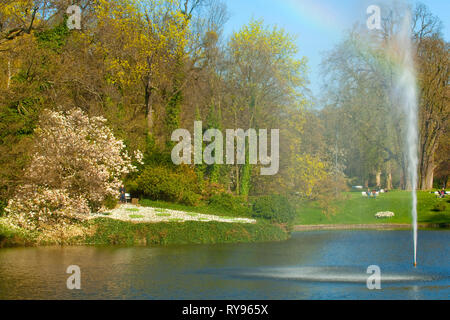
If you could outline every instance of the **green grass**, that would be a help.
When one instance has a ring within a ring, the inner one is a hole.
[[[235,213],[229,211],[222,208],[218,208],[210,206],[204,204],[196,207],[190,206],[174,203],[170,203],[162,201],[156,201],[145,199],[141,199],[139,202],[140,205],[147,207],[159,208],[160,210],[167,209],[182,211],[194,213],[206,214],[220,216],[229,216],[235,214]]]
[[[137,208],[127,208],[126,211],[133,212],[139,212],[139,209]]]
[[[392,192],[381,194],[376,199],[362,197],[361,193],[352,192],[346,193],[348,200],[341,200],[334,203],[337,209],[336,214],[328,216],[322,213],[321,208],[314,202],[306,202],[299,205],[298,212],[295,224],[361,224],[384,223],[411,223],[411,193],[406,191],[392,191]],[[439,199],[435,195],[428,192],[418,192],[418,222],[426,224],[441,224],[450,223],[450,207],[449,198]],[[383,219],[376,219],[375,214],[381,211],[391,211],[395,213],[395,217]],[[445,210],[440,212],[432,211],[436,204],[442,202],[445,204]]]
[[[39,240],[39,234],[25,231],[12,229],[0,221],[0,248],[5,247],[46,245],[118,245],[122,246],[145,245],[194,244],[239,243],[252,242],[282,241],[289,239],[289,233],[279,226],[262,221],[255,224],[234,224],[215,222],[186,221],[181,224],[182,219],[171,219],[167,222],[155,223],[135,223],[117,220],[106,217],[102,217],[83,222],[84,227],[92,227],[93,232],[73,238],[61,240]]]
[[[130,215],[128,216],[132,219],[140,219],[145,217],[142,215]]]
[[[85,241],[90,244],[103,245],[152,245],[185,244],[204,244],[227,243],[257,242],[268,241],[280,241],[288,239],[289,235],[287,232],[278,226],[266,222],[260,221],[255,224],[234,224],[214,222],[205,222],[187,221],[183,223],[163,222],[165,223],[143,223],[137,224],[105,218],[98,218],[89,222],[96,226],[96,231],[94,235],[86,237]]]
[[[161,217],[169,217],[172,215],[168,213],[156,213],[156,216]]]
[[[30,246],[35,244],[38,234],[18,229],[12,229],[1,221],[0,217],[0,248],[4,247],[23,246]]]
[[[197,213],[185,213],[189,216],[193,217],[197,217],[200,215]]]

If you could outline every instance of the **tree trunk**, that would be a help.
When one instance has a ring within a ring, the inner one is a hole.
[[[402,169],[400,175],[400,186],[399,186],[401,190],[405,190],[406,188],[406,182],[405,182],[407,178],[406,176],[405,167],[404,169],[402,165]]]
[[[9,89],[11,80],[11,62],[9,58],[8,63],[8,72],[7,85],[7,89]]]
[[[236,195],[239,195],[240,193],[240,179],[239,170],[239,166],[236,162],[235,169],[235,173],[236,189]]]
[[[154,125],[153,116],[154,112],[153,105],[153,96],[152,96],[154,88],[153,85],[153,79],[152,68],[153,56],[151,57],[147,57],[147,63],[150,70],[147,76],[146,82],[145,85],[145,101],[146,113],[147,123],[148,135],[152,136],[153,132],[153,123]]]
[[[381,171],[377,171],[376,176],[376,186],[379,187],[381,186]]]
[[[386,189],[391,190],[392,190],[392,172],[391,165],[388,161],[386,171]]]
[[[148,134],[152,136],[153,130],[153,113],[154,113],[152,101],[152,93],[151,80],[149,79],[147,85],[145,89],[145,98],[146,112],[147,124]]]
[[[419,175],[418,187],[422,190],[428,190],[432,189],[433,185],[434,172],[436,165],[435,167],[434,155],[436,151],[437,145],[436,140],[437,142],[438,137],[434,137],[430,143],[428,137],[425,137],[421,146],[419,164]]]
[[[421,170],[419,180],[420,178],[420,182],[419,186],[420,190],[431,190],[433,187],[434,174],[434,170],[435,166],[434,163],[435,162],[430,159],[428,163],[426,164],[426,168],[423,170]]]

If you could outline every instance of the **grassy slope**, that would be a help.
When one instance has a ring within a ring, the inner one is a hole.
[[[298,216],[295,222],[297,224],[362,224],[385,223],[411,223],[411,196],[410,192],[400,191],[394,191],[385,194],[381,194],[377,199],[371,199],[362,197],[361,193],[352,192],[347,194],[351,197],[347,200],[338,201],[336,205],[338,209],[336,213],[328,217],[322,213],[320,208],[313,202],[303,204],[298,211]],[[433,194],[426,192],[418,192],[418,219],[419,223],[450,223],[450,197],[443,199],[439,199]],[[395,217],[387,219],[377,219],[374,215],[381,211],[391,211],[395,213]],[[446,206],[445,211],[439,212],[432,211],[434,205],[439,202],[444,202]]]
[[[143,245],[176,244],[202,244],[252,242],[269,241],[278,241],[285,240],[290,236],[282,228],[265,222],[259,222],[256,224],[245,224],[210,222],[196,222],[192,221],[181,223],[174,222],[164,223],[142,223],[136,224],[104,218],[100,218],[92,222],[96,227],[96,231],[93,236],[87,237],[86,241],[90,244],[121,245]]]
[[[147,199],[140,199],[139,204],[143,206],[150,207],[168,209],[196,213],[213,215],[225,217],[243,217],[237,213],[231,212],[222,208],[213,207],[204,204],[196,207],[179,204],[175,203],[171,203],[162,201],[155,201]]]
[[[36,240],[36,235],[26,231],[10,229],[7,225],[0,223],[0,248],[8,246],[24,246],[33,245]]]
[[[118,245],[147,245],[170,244],[234,243],[245,242],[276,241],[286,240],[290,235],[283,227],[260,220],[255,224],[208,222],[198,222],[194,221],[184,222],[174,221],[166,223],[135,223],[119,221],[105,217],[85,222],[84,226],[92,226],[96,233],[83,237],[64,239],[59,241],[42,243],[36,239],[38,235],[22,231],[12,230],[0,220],[0,247],[13,246],[19,246],[63,243],[68,244]],[[206,206],[192,207],[171,203],[157,201],[143,200],[141,205],[154,207],[223,216],[234,217],[239,215],[232,212]]]

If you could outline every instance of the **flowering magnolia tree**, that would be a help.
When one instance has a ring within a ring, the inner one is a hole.
[[[111,197],[118,198],[122,175],[136,170],[131,158],[126,151],[123,141],[116,139],[111,129],[106,126],[106,119],[99,117],[88,117],[79,109],[74,109],[66,113],[45,110],[43,114],[38,127],[35,131],[35,141],[32,159],[25,173],[25,184],[18,188],[16,196],[10,200],[6,209],[13,221],[20,226],[29,229],[42,229],[42,227],[54,224],[65,224],[76,219],[82,219],[94,211],[99,209],[106,198]],[[138,151],[135,155],[138,162],[142,162],[142,154]]]

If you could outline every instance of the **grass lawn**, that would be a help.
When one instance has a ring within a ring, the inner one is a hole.
[[[315,202],[307,202],[300,205],[298,211],[298,215],[294,224],[301,224],[305,225],[314,224],[361,224],[384,223],[411,223],[411,193],[406,191],[392,191],[392,192],[381,194],[375,199],[362,197],[361,192],[351,192],[347,193],[349,199],[335,202],[337,209],[335,215],[325,216]],[[439,199],[435,195],[428,192],[418,192],[418,223],[450,223],[450,197]],[[376,219],[375,214],[381,211],[391,211],[395,213],[395,218]],[[434,206],[440,202],[445,205],[445,210],[437,212],[433,210]]]
[[[234,217],[243,216],[238,214],[240,213],[231,212],[222,208],[218,208],[210,206],[204,204],[196,207],[179,204],[175,203],[171,203],[162,201],[155,201],[147,199],[140,199],[139,204],[145,207],[151,207],[155,208],[157,212],[163,212],[165,211],[160,209],[168,209],[189,212],[193,214],[193,216],[199,213],[202,214],[214,215],[224,217],[230,217],[230,215],[234,215]]]
[[[130,215],[128,216],[132,219],[140,219],[145,217],[142,215]]]

